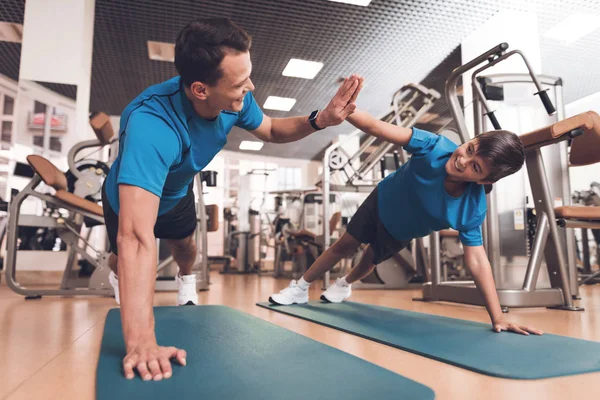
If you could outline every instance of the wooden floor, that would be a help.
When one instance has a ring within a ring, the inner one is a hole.
[[[58,298],[46,297],[41,300],[28,301],[10,291],[3,282],[0,286],[0,399],[53,399],[70,400],[93,399],[95,391],[95,373],[106,312],[116,306],[112,298]],[[269,277],[245,276],[223,276],[213,272],[210,290],[200,295],[202,304],[223,304],[233,307],[361,358],[431,387],[436,393],[436,399],[600,399],[600,373],[534,381],[521,381],[492,378],[379,344],[315,324],[257,307],[254,302],[266,300],[270,294],[286,286],[288,280],[276,280]],[[586,308],[586,312],[570,312],[542,309],[511,310],[509,317],[516,322],[530,324],[549,333],[600,341],[600,285],[583,287],[581,304]],[[356,291],[352,299],[356,301],[488,323],[487,314],[482,308],[449,304],[431,304],[411,301],[418,291]],[[174,305],[175,293],[160,293],[156,295],[155,305]],[[311,287],[311,299],[319,299],[319,284]],[[299,375],[298,384],[306,384]]]

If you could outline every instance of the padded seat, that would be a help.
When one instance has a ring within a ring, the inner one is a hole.
[[[72,206],[76,209],[86,211],[99,216],[103,216],[103,211],[102,207],[95,203],[87,200],[72,193],[67,191],[67,180],[65,174],[60,171],[57,167],[48,160],[41,156],[37,155],[28,155],[27,161],[44,182],[48,186],[53,187],[56,191],[55,197]]]
[[[525,148],[548,142],[551,142],[579,128],[586,130],[598,129],[599,128],[595,123],[594,118],[599,116],[594,112],[590,111],[563,120],[550,125],[522,135],[521,134],[520,138]]]
[[[55,197],[76,208],[84,210],[89,212],[98,216],[103,216],[103,208],[96,203],[89,201],[74,194],[65,190],[57,190],[55,196]]]
[[[109,144],[115,135],[110,121],[110,117],[106,114],[102,112],[100,112],[93,115],[90,119],[90,124],[93,130],[96,135],[99,142],[104,145]]]
[[[571,219],[591,221],[600,221],[600,207],[588,206],[562,206],[554,209],[557,218]]]

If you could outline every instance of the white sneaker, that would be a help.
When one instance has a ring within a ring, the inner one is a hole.
[[[118,276],[111,270],[109,274],[109,282],[112,287],[113,288],[116,302],[120,305],[119,290],[119,283]]]
[[[180,276],[179,273],[176,276],[177,287],[178,289],[178,294],[177,299],[178,305],[198,305],[198,298],[196,284],[196,276],[195,274]]]
[[[299,304],[303,304],[308,302],[308,289],[301,289],[297,284],[296,280],[292,280],[287,288],[280,291],[280,292],[269,297],[269,301],[274,304],[283,305]]]
[[[340,303],[351,296],[351,285],[341,283],[341,278],[338,278],[335,282],[328,287],[322,294],[320,298],[325,301],[333,303]]]

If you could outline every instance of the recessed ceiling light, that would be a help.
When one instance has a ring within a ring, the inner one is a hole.
[[[23,31],[23,25],[14,23],[6,22],[0,22],[0,41],[19,43],[23,42],[22,41]]]
[[[371,0],[330,0],[328,1],[343,3],[362,6],[367,6],[370,4]]]
[[[171,43],[160,42],[152,41],[147,41],[148,51],[148,55],[151,60],[171,62],[174,62],[175,44]]]
[[[600,16],[591,14],[574,14],[567,17],[548,31],[543,35],[561,42],[566,45],[570,45],[582,37],[587,35],[600,27]]]
[[[313,79],[323,67],[323,63],[292,58],[288,63],[283,72],[282,75],[286,76],[303,78],[308,79]]]
[[[290,111],[296,102],[296,99],[273,96],[269,96],[262,107],[265,109],[284,111]]]
[[[251,141],[245,141],[245,140],[240,143],[239,148],[241,150],[248,150],[257,151],[261,150],[264,144],[263,142]]]

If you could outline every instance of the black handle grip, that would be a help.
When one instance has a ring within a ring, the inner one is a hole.
[[[486,113],[495,130],[499,130],[502,129],[494,113],[494,111],[489,111],[491,112]]]
[[[538,92],[535,94],[539,95],[548,114],[549,115],[553,115],[556,111],[548,95],[547,90],[543,90],[543,91]]]
[[[217,176],[218,172],[216,171],[201,171],[201,181],[205,182],[207,187],[215,187],[217,184]]]
[[[380,161],[381,179],[385,178],[385,159],[383,158],[381,158]]]
[[[395,165],[396,170],[400,168],[400,165],[399,154],[397,150],[396,149],[393,153]]]

